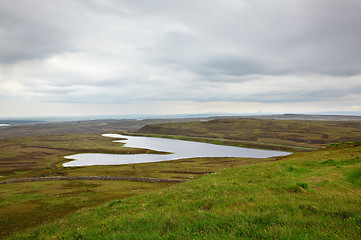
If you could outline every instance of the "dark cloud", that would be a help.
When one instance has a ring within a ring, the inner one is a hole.
[[[266,1],[251,2],[242,0],[240,5],[230,1],[224,1],[221,7],[216,1],[212,4],[204,5],[185,3],[175,9],[171,6],[155,9],[157,5],[147,6],[132,5],[131,7],[138,10],[150,18],[154,17],[153,13],[161,14],[163,18],[175,22],[181,22],[189,31],[185,33],[176,32],[164,34],[149,50],[151,60],[158,60],[162,64],[171,64],[180,68],[185,68],[202,73],[206,73],[205,68],[211,72],[217,69],[219,65],[221,71],[229,70],[228,74],[232,75],[237,74],[241,75],[256,74],[272,75],[285,74],[318,74],[348,76],[360,74],[361,70],[361,59],[357,56],[361,55],[361,31],[360,27],[361,19],[361,10],[360,1],[352,1],[342,2],[334,0],[332,1],[275,1],[271,4]]]
[[[34,99],[38,101],[92,103],[119,103],[163,101],[219,102],[234,101],[263,102],[267,103],[327,101],[334,100],[347,101],[360,93],[361,59],[361,0],[344,1],[334,0],[258,1],[244,0],[240,1],[226,0],[207,1],[203,0],[168,1],[164,0],[147,1],[143,0],[127,1],[103,0],[65,0],[61,1],[33,0],[1,0],[0,5],[0,71],[1,97]]]
[[[248,75],[264,73],[263,74],[271,73],[267,70],[266,66],[259,61],[257,61],[250,59],[241,59],[236,57],[228,56],[216,56],[204,65],[209,69],[207,70],[216,74],[221,74],[237,76],[241,76]]]
[[[57,21],[61,20],[61,18],[57,19],[51,16],[47,11],[54,12],[51,8],[47,8],[47,4],[43,2],[40,4],[36,1],[2,1],[0,4],[0,63],[15,63],[19,61],[37,59],[41,59],[66,51],[72,50],[71,46],[68,42],[69,37],[68,33],[59,27]]]

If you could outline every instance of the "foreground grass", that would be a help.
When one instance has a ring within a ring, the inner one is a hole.
[[[241,238],[260,239],[358,239],[361,234],[361,189],[359,184],[361,164],[361,146],[356,144],[344,144],[312,152],[294,154],[279,161],[232,168],[204,176],[198,179],[159,190],[147,194],[120,200],[114,200],[96,208],[84,209],[53,224],[46,225],[21,234],[14,235],[9,239],[237,239]]]
[[[160,183],[152,183],[121,181],[48,181],[46,182],[28,182],[0,185],[0,238],[9,235],[13,233],[20,232],[29,227],[50,222],[65,216],[81,208],[98,205],[111,200],[124,198],[171,186],[174,184]],[[266,159],[219,158],[199,158],[195,159],[189,159],[149,163],[123,165],[115,166],[95,166],[53,169],[17,174],[21,176],[27,175],[32,176],[42,174],[62,176],[114,176],[151,177],[173,179],[194,179],[206,174],[222,170],[226,168],[251,164],[268,161],[274,161],[274,158]]]
[[[150,190],[158,189],[170,186],[170,184],[160,183],[151,183],[123,181],[51,181],[47,182],[33,182],[8,184],[0,186],[0,238],[17,232],[22,231],[28,227],[37,225],[52,221],[84,207],[94,206],[113,199],[120,199],[144,193]]]

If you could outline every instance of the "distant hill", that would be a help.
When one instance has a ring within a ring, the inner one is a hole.
[[[9,126],[4,126],[0,127],[0,138],[18,137],[25,136],[45,135],[77,133],[101,133],[108,132],[131,131],[137,130],[149,124],[191,122],[203,122],[220,119],[264,119],[287,120],[308,120],[331,121],[361,121],[361,116],[333,115],[313,115],[293,114],[271,115],[238,116],[209,116],[206,114],[194,115],[174,115],[175,118],[161,118],[139,119],[113,119],[109,118],[105,119],[68,121],[60,121],[40,119],[0,119],[0,124],[9,124]],[[170,117],[173,115],[161,115],[165,117]],[[189,116],[186,118],[182,118],[182,116]]]
[[[238,118],[247,118],[266,119],[270,119],[289,120],[310,120],[331,121],[361,121],[361,116],[351,115],[318,115],[298,114],[282,114],[278,115],[263,115],[245,116],[241,116]]]
[[[233,141],[233,145],[251,147],[255,144],[265,144],[294,146],[312,148],[319,148],[327,145],[333,143],[355,141],[361,142],[361,121],[356,121],[356,118],[348,118],[354,120],[344,121],[340,119],[346,119],[346,116],[329,116],[334,119],[337,117],[338,121],[314,120],[309,120],[321,116],[291,115],[274,115],[272,116],[264,116],[265,119],[257,119],[261,116],[254,117],[231,119],[219,119],[202,122],[171,123],[165,124],[155,124],[146,126],[137,131],[137,133],[147,134],[170,135],[204,138]],[[303,120],[288,120],[289,118],[294,119],[298,119],[303,117]]]
[[[38,123],[42,123],[46,121],[29,120],[1,120],[0,118],[0,124],[18,125],[31,124]]]

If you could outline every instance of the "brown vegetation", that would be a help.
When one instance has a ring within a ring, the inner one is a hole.
[[[250,143],[267,143],[312,148],[319,148],[332,143],[354,141],[361,141],[361,121],[316,121],[294,120],[251,119],[221,119],[204,122],[198,122],[176,123],[147,125],[137,131],[137,133],[148,134],[179,135],[184,136],[223,139],[237,141],[246,141]]]

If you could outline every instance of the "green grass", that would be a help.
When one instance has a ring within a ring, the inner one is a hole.
[[[84,207],[95,206],[110,200],[126,198],[127,197],[170,186],[172,184],[122,181],[49,181],[47,182],[29,182],[0,185],[0,236],[6,236],[13,233],[20,232],[29,227],[53,221]],[[195,179],[212,172],[216,172],[227,168],[275,160],[275,158],[267,159],[218,158],[199,158],[195,159],[189,159],[149,163],[113,166],[96,166],[40,170],[28,173],[21,175],[29,177],[36,176],[64,175],[62,176],[129,176],[150,177],[174,179]]]
[[[361,187],[361,167],[359,167],[354,169],[353,169],[349,175],[348,178],[349,181],[354,184],[360,187]]]
[[[152,183],[121,181],[49,181],[45,182],[18,183],[2,185],[0,187],[0,237],[9,235],[13,233],[20,232],[29,227],[34,226],[53,221],[69,214],[86,206],[94,206],[113,199],[120,199],[144,193],[148,191],[169,186],[171,184],[159,183]]]
[[[294,154],[277,161],[231,168],[203,176],[194,180],[153,191],[143,195],[111,201],[98,207],[83,209],[54,223],[33,229],[21,234],[13,235],[10,239],[172,239],[358,239],[361,234],[361,187],[349,179],[359,179],[361,164],[361,145],[352,146],[332,147],[312,152]],[[331,159],[340,164],[324,164]]]

